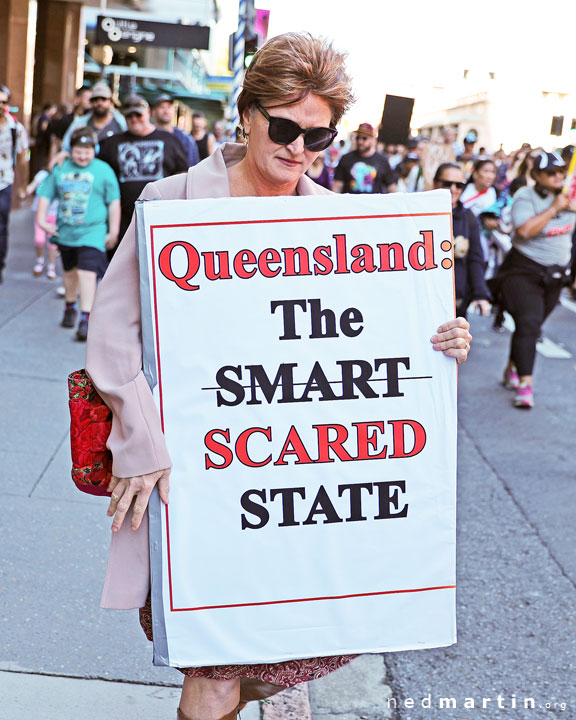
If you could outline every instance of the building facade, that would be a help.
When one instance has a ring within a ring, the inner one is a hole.
[[[31,119],[46,102],[72,102],[76,89],[84,83],[91,84],[101,77],[105,77],[120,96],[123,91],[139,91],[149,96],[159,92],[172,92],[184,107],[193,107],[211,116],[221,115],[228,100],[226,92],[211,90],[201,50],[160,47],[142,47],[138,42],[111,42],[109,46],[96,45],[94,34],[94,19],[98,14],[211,27],[217,23],[220,14],[217,0],[114,0],[0,0],[0,82],[11,88],[13,113],[29,128]]]

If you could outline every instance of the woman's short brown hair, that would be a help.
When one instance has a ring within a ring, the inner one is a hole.
[[[330,42],[322,38],[316,38],[308,33],[290,32],[270,39],[255,55],[246,73],[242,90],[238,99],[238,110],[241,123],[245,114],[253,105],[273,100],[277,105],[294,103],[304,99],[311,93],[327,101],[332,111],[332,123],[336,125],[354,101],[350,79],[345,68],[346,54],[336,51]],[[276,102],[286,97],[286,102]]]

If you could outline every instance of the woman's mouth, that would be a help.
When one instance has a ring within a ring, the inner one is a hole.
[[[278,158],[285,166],[290,167],[295,167],[301,164],[297,161],[288,158],[280,157]]]

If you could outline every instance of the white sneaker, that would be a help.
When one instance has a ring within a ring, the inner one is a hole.
[[[38,258],[33,268],[33,274],[36,278],[37,277],[41,275],[44,269],[44,259],[42,258]]]

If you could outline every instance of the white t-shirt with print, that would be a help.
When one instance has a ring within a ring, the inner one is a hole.
[[[16,127],[16,153],[19,154],[28,149],[28,138],[24,127],[10,116],[6,116],[5,120],[0,126],[0,191],[14,183],[13,150],[13,139],[12,128]]]

